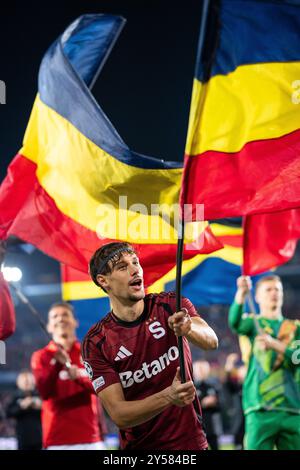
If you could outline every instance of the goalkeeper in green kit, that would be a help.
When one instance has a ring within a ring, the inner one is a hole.
[[[246,422],[246,449],[251,450],[271,450],[275,448],[279,450],[300,450],[300,322],[296,320],[290,320],[282,317],[283,289],[280,278],[275,275],[262,277],[257,283],[255,297],[260,309],[259,315],[251,314],[244,314],[243,309],[244,301],[251,288],[251,279],[246,276],[239,277],[237,281],[237,292],[229,313],[229,324],[232,330],[240,335],[247,335],[252,345],[248,370],[243,389],[243,406]]]

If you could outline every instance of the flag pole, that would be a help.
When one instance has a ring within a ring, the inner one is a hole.
[[[49,341],[51,341],[52,337],[48,331],[47,328],[46,324],[43,319],[41,315],[31,303],[27,297],[24,294],[13,282],[9,282],[9,284],[12,288],[19,299],[23,304],[27,306],[29,310],[32,314],[37,319],[40,326]],[[68,370],[71,366],[71,364],[68,360],[65,364],[65,366]]]
[[[182,266],[184,246],[184,233],[185,229],[184,214],[183,210],[185,201],[184,194],[185,191],[183,189],[182,204],[182,213],[179,221],[178,234],[177,248],[176,265],[176,311],[181,311],[182,293]],[[203,0],[202,7],[202,11],[200,29],[197,53],[196,62],[196,68],[200,61],[204,44],[205,34],[208,15],[209,12],[210,0]],[[181,379],[182,383],[186,382],[185,363],[184,356],[183,341],[183,337],[178,337],[178,344]]]
[[[25,305],[27,305],[27,306],[30,311],[37,319],[41,328],[44,332],[47,337],[48,340],[53,340],[51,335],[50,334],[47,329],[47,326],[43,319],[41,315],[24,294],[13,282],[9,282],[9,284],[12,288],[21,302]],[[67,370],[71,370],[72,364],[70,361],[66,361],[64,365]],[[80,381],[77,378],[73,380],[84,389],[85,385]],[[63,347],[57,343],[55,343],[59,349]]]
[[[177,245],[176,266],[176,312],[181,311],[182,291],[182,267],[184,244],[184,217],[182,217],[179,222],[178,239]],[[179,335],[178,340],[178,346],[179,354],[180,370],[182,384],[186,382],[185,363],[184,356],[183,341],[183,337]]]

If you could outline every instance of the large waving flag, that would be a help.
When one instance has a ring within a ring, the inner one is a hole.
[[[245,274],[250,275],[258,274],[288,262],[294,255],[298,241],[300,237],[300,209],[293,209],[279,212],[253,215],[244,218],[244,254],[243,269]]]
[[[182,294],[187,297],[197,306],[202,306],[214,304],[230,304],[234,297],[236,289],[236,278],[241,275],[241,268],[243,261],[243,229],[241,225],[241,220],[223,220],[209,224],[211,229],[224,246],[219,250],[214,253],[206,254],[199,254],[188,260],[184,260],[182,266]],[[149,288],[149,292],[171,291],[175,290],[176,269],[174,267]]]
[[[124,240],[134,243],[146,269],[145,284],[151,283],[172,267],[175,262],[177,235],[175,222],[182,174],[182,165],[137,154],[128,148],[91,94],[90,88],[109,54],[124,24],[124,18],[108,15],[85,15],[74,21],[49,49],[44,57],[40,68],[38,92],[24,139],[23,147],[9,166],[8,174],[0,189],[0,237],[4,238],[12,234],[36,246],[49,255],[74,268],[86,272],[88,262],[95,249],[109,241]],[[198,234],[203,235],[202,252],[210,252],[222,246],[213,236],[208,226],[204,224]],[[193,256],[193,250],[188,250],[188,245],[184,254],[188,257]]]
[[[204,0],[205,7],[202,32],[199,43],[199,54],[194,82],[185,160],[185,166],[181,202],[193,204],[193,216],[196,217],[196,204],[205,204],[205,219],[212,219],[275,211],[298,207],[300,200],[300,9],[300,2],[289,0],[232,0],[210,1]]]
[[[225,246],[214,253],[197,255],[188,260],[183,261],[182,283],[184,295],[190,298],[195,305],[224,304],[230,304],[234,296],[236,285],[236,279],[241,273],[241,267],[243,259],[243,230],[240,219],[219,221],[210,225],[218,240]],[[88,274],[76,270],[69,266],[61,265],[62,291],[63,300],[71,301],[76,309],[82,329],[86,323],[91,325],[91,314],[98,318],[105,315],[109,308],[109,301],[106,294],[92,282]],[[167,273],[154,282],[148,287],[147,292],[158,292],[175,289],[176,268],[172,265]],[[92,304],[96,307],[87,313]]]
[[[211,228],[218,239],[225,247],[214,253],[197,255],[188,260],[183,261],[182,272],[182,282],[183,294],[187,297],[197,306],[202,306],[214,304],[230,304],[234,298],[236,287],[236,279],[241,273],[241,268],[243,257],[243,231],[240,220],[230,220],[211,224]],[[92,282],[89,275],[65,265],[61,265],[62,298],[72,304],[75,310],[79,325],[77,333],[79,338],[83,338],[91,325],[106,315],[110,309],[109,297]],[[175,266],[169,266],[169,271],[148,287],[147,292],[175,291],[176,270]],[[160,262],[159,257],[156,262]]]
[[[242,253],[242,247],[237,247],[226,246],[212,255],[198,255],[188,260],[183,261],[182,291],[184,296],[188,297],[196,306],[205,306],[213,304],[222,304],[229,305],[233,300],[236,289],[236,278],[241,275]],[[79,338],[83,338],[92,324],[96,323],[110,311],[110,304],[108,296],[92,282],[88,274],[66,266],[62,266],[62,298],[73,305],[79,324],[77,332]],[[148,293],[152,292],[175,291],[175,283],[176,271],[173,267],[147,289]]]
[[[212,222],[210,225],[213,232],[224,247],[216,252],[208,254],[199,254],[183,262],[182,269],[182,293],[192,301],[197,307],[201,307],[215,304],[220,305],[231,305],[236,292],[236,280],[242,274],[244,229],[241,218],[235,219],[225,219]],[[111,308],[108,296],[92,282],[88,274],[76,270],[68,266],[61,265],[62,297],[73,304],[79,322],[78,337],[83,338],[91,324],[96,322],[107,314]],[[152,292],[175,291],[176,270],[173,266],[169,271],[147,288],[148,293]],[[262,275],[269,274],[264,272],[251,278],[255,284]]]

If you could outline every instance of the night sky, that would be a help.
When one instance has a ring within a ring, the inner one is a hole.
[[[121,136],[130,148],[140,153],[168,160],[182,160],[184,152],[202,6],[202,0],[186,0],[182,7],[174,6],[174,2],[162,0],[144,1],[117,0],[81,1],[22,2],[13,0],[1,4],[0,17],[0,79],[6,82],[6,105],[0,105],[0,152],[1,160],[0,180],[4,178],[9,163],[20,148],[37,90],[37,80],[40,63],[44,54],[53,41],[63,32],[66,27],[80,15],[88,13],[111,13],[123,16],[127,22],[93,89],[94,96]],[[15,253],[15,248],[10,246],[6,260],[8,264],[21,266],[23,273],[22,285],[43,282],[59,282],[59,264],[37,251],[30,255]]]
[[[182,160],[185,143],[200,20],[202,1],[185,1],[181,8],[170,1],[119,1],[109,0],[68,2],[63,0],[48,2],[23,2],[11,1],[1,5],[0,30],[0,79],[5,81],[7,92],[7,105],[0,105],[0,129],[1,181],[5,175],[7,165],[21,146],[23,137],[37,90],[37,79],[39,66],[43,55],[51,44],[74,19],[85,13],[106,13],[119,14],[126,18],[127,22],[93,90],[93,94],[125,142],[134,150],[140,153],[170,160]]]

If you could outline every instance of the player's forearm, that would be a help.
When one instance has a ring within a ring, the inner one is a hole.
[[[8,407],[6,411],[6,417],[9,418],[15,418],[19,416],[22,412],[20,405],[19,406],[17,402],[15,402],[8,406]]]
[[[168,387],[162,391],[140,400],[130,401],[122,401],[115,403],[113,409],[107,410],[115,423],[121,430],[129,427],[133,427],[144,423],[156,416],[171,405],[169,387]]]
[[[189,341],[195,345],[205,350],[210,350],[218,348],[218,339],[215,333],[202,319],[196,317],[192,317],[192,324],[190,333],[186,336]]]
[[[239,330],[238,329],[242,320],[243,310],[243,303],[237,302],[235,299],[234,301],[230,307],[229,312],[229,319],[228,317],[229,325],[230,327],[235,330]]]
[[[235,303],[239,305],[243,306],[245,302],[247,296],[247,292],[243,290],[239,289],[237,289],[234,300]]]
[[[280,354],[284,354],[288,346],[281,341],[274,338],[271,338],[269,344],[269,348]]]
[[[45,368],[33,369],[33,373],[35,377],[36,383],[37,388],[42,399],[46,400],[56,395],[56,384],[58,379],[59,373],[63,367],[61,364],[57,363],[56,364],[49,366],[47,371]]]
[[[242,335],[248,335],[248,336],[252,334],[254,325],[252,317],[248,315],[244,315],[244,309],[243,304],[241,299],[237,301],[237,296],[235,300],[230,307],[229,312],[229,316],[228,320],[230,328],[235,332]]]

